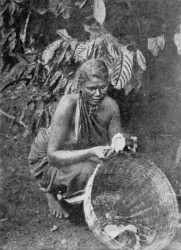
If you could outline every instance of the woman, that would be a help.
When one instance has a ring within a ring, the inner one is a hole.
[[[60,193],[64,199],[70,197],[74,194],[84,190],[87,181],[94,170],[97,164],[103,160],[112,156],[125,147],[125,140],[122,134],[119,111],[116,102],[106,95],[109,85],[109,80],[108,69],[104,63],[96,59],[92,59],[82,64],[77,73],[77,93],[66,94],[62,97],[58,105],[52,120],[51,127],[49,130],[41,129],[34,141],[32,145],[29,157],[30,169],[32,173],[36,178],[47,196],[50,213],[58,218],[68,217],[68,213],[62,208],[61,203],[57,198],[57,194]]]

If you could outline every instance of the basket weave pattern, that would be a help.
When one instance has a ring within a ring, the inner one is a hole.
[[[171,185],[166,177],[158,167],[143,157],[128,157],[123,155],[123,156],[113,158],[101,165],[97,170],[91,184],[90,198],[85,201],[84,208],[87,222],[90,227],[98,238],[108,246],[113,249],[135,249],[129,246],[125,247],[121,247],[121,239],[110,239],[104,232],[104,228],[108,225],[114,225],[121,226],[134,225],[137,230],[137,235],[139,236],[140,240],[141,249],[150,250],[157,250],[162,249],[167,245],[168,245],[174,236],[178,225],[178,208],[175,193]],[[87,213],[86,210],[89,205],[93,208],[91,213]]]

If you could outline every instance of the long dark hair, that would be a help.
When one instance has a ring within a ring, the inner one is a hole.
[[[75,76],[77,87],[78,88],[80,88],[86,81],[90,81],[93,77],[96,77],[100,79],[105,81],[109,81],[109,74],[108,69],[105,63],[104,62],[97,59],[91,59],[87,61],[86,61],[80,66],[76,72]]]

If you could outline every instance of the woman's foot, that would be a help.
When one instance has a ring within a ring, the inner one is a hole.
[[[58,218],[67,218],[69,217],[69,213],[66,212],[61,205],[59,201],[60,200],[55,199],[55,198],[52,194],[48,193],[45,193],[46,197],[47,197],[49,209],[50,215]]]

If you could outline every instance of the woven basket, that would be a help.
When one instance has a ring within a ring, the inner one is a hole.
[[[122,155],[111,159],[96,168],[87,185],[85,194],[84,207],[85,217],[89,227],[98,239],[111,249],[132,250],[142,249],[147,250],[159,250],[168,245],[173,238],[176,232],[178,224],[178,208],[175,193],[171,185],[166,177],[159,168],[142,156],[136,157]],[[115,228],[121,231],[114,238],[107,229]],[[133,230],[128,228],[133,228]]]

